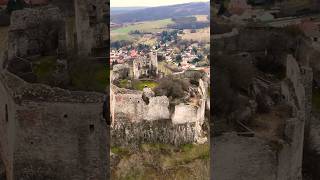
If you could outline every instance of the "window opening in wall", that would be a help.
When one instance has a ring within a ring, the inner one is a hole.
[[[93,27],[97,22],[97,9],[95,5],[91,5],[91,7],[89,11],[89,21],[90,27]]]
[[[93,133],[94,131],[94,125],[92,123],[89,127],[90,131],[90,133]]]
[[[7,118],[9,118],[8,115],[8,105],[6,103],[5,108],[5,119],[7,123],[9,119]]]

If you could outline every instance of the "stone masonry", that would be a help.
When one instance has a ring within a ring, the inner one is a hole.
[[[40,46],[35,46],[34,37],[45,24],[45,20],[55,20],[64,23],[64,19],[61,15],[58,8],[50,6],[20,10],[13,13],[12,24],[9,33],[10,42],[7,48],[0,51],[0,155],[4,168],[0,167],[2,177],[3,173],[1,169],[5,169],[6,180],[40,180],[44,179],[67,180],[103,180],[108,179],[109,147],[108,130],[106,121],[102,116],[104,94],[92,92],[71,91],[41,84],[29,83],[7,70],[5,65],[17,56],[25,58],[34,55],[41,55]],[[104,7],[105,1],[86,1],[80,0],[75,3],[77,17],[89,17],[89,12],[81,11],[77,8],[91,9],[96,7],[97,22],[87,29],[91,32],[84,32],[87,25],[83,19],[77,21],[84,26],[77,26],[77,31],[81,38],[78,42],[82,52],[86,55],[90,55],[91,49],[99,46],[101,34],[108,34],[102,26],[103,9],[108,8],[108,4]],[[58,30],[47,49],[59,51],[64,39],[64,29]],[[87,46],[82,46],[87,42],[85,38],[89,38]],[[30,32],[31,36],[27,36],[26,32]]]
[[[96,49],[102,49],[106,48],[105,45],[105,35],[108,31],[107,26],[107,19],[106,19],[108,11],[107,9],[108,5],[107,0],[75,0],[75,7],[76,27],[77,31],[78,53],[81,55],[86,55],[84,56],[92,55]]]

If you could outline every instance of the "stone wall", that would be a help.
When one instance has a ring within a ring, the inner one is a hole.
[[[8,38],[8,59],[10,60],[16,57],[25,57],[47,53],[52,52],[60,54],[64,54],[65,45],[65,31],[64,20],[59,9],[60,8],[49,6],[33,9],[26,9],[14,11],[11,16],[11,23]]]
[[[158,66],[157,53],[155,52],[151,52],[149,55],[149,57],[139,57],[139,58],[134,60],[133,63],[133,75],[135,79],[140,79],[138,78],[157,76],[158,72]]]
[[[114,85],[111,86],[111,109],[112,123],[111,127],[112,145],[137,145],[141,143],[169,143],[177,145],[181,144],[198,142],[202,142],[206,141],[203,131],[202,126],[205,120],[205,115],[207,91],[207,86],[201,78],[200,81],[201,86],[199,89],[200,96],[198,105],[192,104],[182,103],[172,106],[170,104],[168,97],[164,96],[149,97],[149,102],[144,101],[142,91],[138,91],[119,88]]]
[[[96,179],[107,179],[107,169],[108,165],[106,161],[108,157],[107,136],[107,126],[105,121],[102,117],[102,112],[103,94],[82,92],[72,92],[57,88],[52,88],[44,85],[36,84],[30,84],[25,82],[9,72],[2,71],[0,78],[1,99],[0,104],[1,127],[0,131],[1,137],[1,153],[6,167],[7,177],[10,180],[21,178],[28,179],[87,179],[91,178]],[[7,105],[9,118],[6,115],[6,107]]]
[[[240,29],[238,34],[232,34],[228,33],[225,37],[218,37],[214,38],[213,43],[215,53],[232,53],[247,52],[251,53],[260,52],[264,52],[270,44],[270,39],[279,39],[287,43],[285,48],[294,47],[296,48],[297,53],[293,55],[288,55],[285,62],[287,78],[281,84],[281,92],[283,96],[283,102],[292,108],[292,112],[289,117],[285,117],[285,125],[283,133],[283,139],[278,142],[275,150],[269,142],[257,137],[252,138],[244,137],[230,137],[225,134],[220,137],[214,137],[214,142],[216,150],[214,158],[217,162],[212,162],[214,167],[213,169],[216,175],[213,175],[214,179],[232,179],[239,177],[244,179],[289,180],[302,178],[302,166],[305,123],[309,121],[311,114],[312,74],[312,69],[308,67],[309,63],[305,63],[308,55],[299,52],[301,47],[294,46],[297,41],[289,35],[279,29],[257,28],[253,29],[248,28],[244,29]],[[250,147],[247,152],[245,149],[241,150],[243,144],[247,143],[251,144],[243,147]],[[258,155],[260,153],[264,154],[264,156]],[[277,49],[280,53],[282,49]],[[228,177],[223,177],[226,173]]]
[[[142,92],[139,91],[131,93],[119,93],[117,86],[112,86],[111,91],[111,110],[112,114],[113,122],[117,121],[117,116],[125,117],[128,121],[133,123],[136,122],[140,122],[144,120],[152,121],[162,119],[170,119],[169,108],[169,100],[166,96],[150,97],[148,105],[142,98]]]
[[[46,179],[87,179],[91,178],[96,179],[106,179],[107,168],[105,162],[108,150],[107,147],[99,147],[106,143],[106,138],[100,136],[106,136],[106,126],[105,121],[101,117],[101,103],[93,104],[54,103],[40,102],[33,102],[25,101],[16,109],[16,142],[14,154],[14,174],[15,180],[22,177],[27,178],[35,177]]]
[[[311,116],[310,105],[306,100],[310,100],[307,93],[310,87],[309,84],[312,83],[312,70],[306,67],[300,67],[296,59],[291,55],[287,55],[287,64],[286,66],[287,70],[286,74],[287,80],[286,82],[285,80],[281,86],[281,92],[284,97],[286,102],[292,107],[292,111],[291,116],[285,122],[284,135],[284,142],[282,143],[282,147],[278,153],[278,179],[280,180],[302,179],[302,165],[303,155],[305,124]]]
[[[87,56],[92,54],[95,49],[101,48],[105,48],[104,43],[105,33],[109,32],[108,31],[107,26],[107,21],[106,17],[108,12],[107,8],[109,7],[107,1],[108,0],[74,0],[75,4],[75,11],[76,23],[77,35],[78,51],[79,55],[83,55]]]
[[[15,127],[15,116],[14,118],[15,107],[14,102],[12,98],[7,91],[8,89],[1,82],[0,84],[0,147],[1,159],[4,164],[6,173],[7,175],[7,179],[9,180],[13,179],[13,155],[15,140],[14,136],[15,137],[14,133],[16,132]]]
[[[130,74],[130,68],[128,64],[116,64],[115,66],[114,64],[112,71],[111,82],[115,81],[116,80],[126,79],[129,78]]]

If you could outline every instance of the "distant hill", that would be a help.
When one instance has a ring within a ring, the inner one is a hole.
[[[110,8],[111,16],[113,15],[127,13],[133,11],[144,9],[149,8],[147,7],[112,7]]]
[[[144,21],[157,20],[169,18],[174,18],[193,15],[209,15],[210,11],[210,3],[208,2],[198,2],[196,3],[192,3],[180,4],[168,6],[163,6],[147,8],[135,10],[123,13],[117,14],[112,14],[111,12],[111,21],[115,23],[126,23]]]

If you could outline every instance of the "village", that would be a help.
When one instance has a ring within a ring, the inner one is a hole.
[[[150,33],[144,36],[150,36],[157,39],[157,43],[152,46],[141,44],[136,45],[132,44],[128,45],[118,48],[112,48],[110,52],[110,63],[111,67],[116,64],[132,64],[134,60],[148,58],[148,53],[153,52],[157,53],[157,57],[159,65],[159,71],[167,75],[174,73],[180,73],[187,70],[193,70],[202,71],[206,73],[210,78],[209,55],[208,57],[209,51],[208,44],[202,42],[181,40],[180,36],[184,32],[175,30],[170,33],[166,31],[154,33]]]

